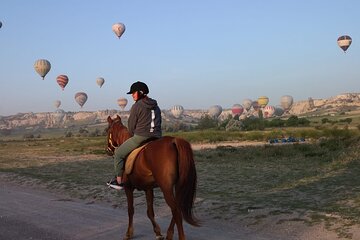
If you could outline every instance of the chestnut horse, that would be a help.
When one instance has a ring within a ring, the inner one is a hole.
[[[149,142],[143,150],[137,156],[132,171],[129,175],[124,176],[126,183],[124,188],[127,197],[129,221],[127,231],[124,239],[132,239],[134,230],[133,227],[134,204],[133,193],[135,189],[142,190],[146,192],[147,210],[147,214],[152,224],[157,239],[164,239],[159,226],[156,222],[154,217],[153,200],[154,195],[153,190],[155,187],[159,187],[163,193],[164,198],[171,210],[172,214],[172,218],[167,231],[166,239],[169,240],[173,239],[174,229],[175,223],[177,228],[179,240],[185,240],[185,236],[183,228],[183,218],[188,223],[194,226],[199,226],[199,221],[194,217],[193,212],[194,202],[196,193],[197,177],[191,145],[186,140],[179,138],[166,136],[159,139]],[[107,139],[108,145],[107,151],[110,155],[114,155],[115,148],[119,146],[131,136],[128,130],[122,123],[120,116],[118,114],[115,119],[108,117]]]

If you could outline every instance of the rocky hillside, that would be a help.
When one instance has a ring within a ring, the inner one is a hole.
[[[0,129],[31,128],[65,128],[78,125],[87,124],[101,124],[106,123],[108,115],[114,117],[117,113],[126,121],[129,113],[128,111],[106,110],[91,112],[65,112],[60,109],[54,112],[36,113],[21,113],[9,116],[0,116]],[[286,115],[327,115],[336,113],[360,110],[360,93],[348,93],[335,96],[328,99],[315,99],[309,98],[308,100],[295,102],[292,107]],[[168,122],[181,121],[188,123],[195,123],[203,116],[208,113],[207,110],[187,110],[185,109],[181,118],[176,120],[169,110],[163,110],[162,113],[163,120]],[[222,119],[226,118],[231,113],[231,109],[224,109],[219,118]],[[244,113],[244,116],[251,114],[255,112]]]

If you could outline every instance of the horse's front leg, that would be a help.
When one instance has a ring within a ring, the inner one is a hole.
[[[156,235],[156,240],[160,240],[164,239],[162,235],[161,236],[161,231],[159,225],[156,223],[155,218],[154,210],[153,206],[153,202],[154,196],[153,189],[150,189],[146,190],[147,210],[147,215],[151,222],[153,226],[153,229]]]
[[[124,238],[124,240],[128,240],[132,238],[133,236],[134,231],[133,226],[134,207],[134,202],[133,193],[134,189],[132,188],[125,187],[125,192],[127,197],[128,211],[128,226],[126,234]]]

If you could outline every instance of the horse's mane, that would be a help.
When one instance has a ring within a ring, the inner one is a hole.
[[[113,120],[110,118],[108,118],[109,126],[108,124],[107,132],[111,131],[110,133],[112,134],[114,139],[119,145],[126,141],[127,139],[131,137],[131,135],[127,127],[123,125],[121,119],[119,115],[117,115],[117,117]]]

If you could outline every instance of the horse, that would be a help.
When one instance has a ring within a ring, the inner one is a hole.
[[[178,232],[178,240],[185,240],[185,236],[183,226],[183,219],[192,226],[200,226],[200,222],[194,215],[193,210],[196,193],[197,183],[197,176],[193,154],[193,151],[189,142],[181,138],[175,137],[165,136],[155,140],[150,141],[139,153],[136,157],[131,173],[124,176],[124,180],[126,183],[124,187],[127,199],[128,211],[128,225],[125,240],[131,239],[134,234],[133,220],[134,212],[134,202],[133,193],[135,189],[145,191],[147,206],[147,215],[151,222],[157,240],[164,239],[159,226],[155,221],[153,205],[153,200],[154,196],[153,189],[159,187],[163,194],[165,201],[170,208],[172,213],[172,217],[167,231],[166,240],[172,240],[174,233],[174,226],[176,225]],[[113,156],[115,149],[132,136],[122,122],[118,114],[114,120],[108,115],[107,142],[107,150],[108,154]]]

